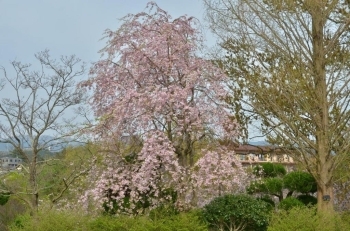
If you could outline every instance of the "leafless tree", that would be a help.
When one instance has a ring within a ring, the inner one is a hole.
[[[63,142],[70,140],[78,133],[82,126],[83,121],[74,110],[78,108],[84,101],[84,91],[76,87],[76,80],[85,73],[85,66],[79,59],[74,56],[63,56],[58,60],[52,59],[49,54],[48,50],[36,54],[35,57],[39,62],[40,66],[40,71],[30,71],[30,65],[15,61],[11,62],[15,74],[8,74],[4,67],[1,67],[3,77],[0,90],[1,94],[0,109],[0,142],[8,144],[14,148],[14,152],[24,160],[27,167],[28,175],[28,183],[25,189],[21,193],[27,196],[22,198],[35,211],[38,207],[40,188],[38,184],[38,166],[40,163],[39,153],[50,148],[53,145],[58,145]]]

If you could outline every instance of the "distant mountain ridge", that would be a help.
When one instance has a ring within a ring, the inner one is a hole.
[[[48,145],[47,145],[51,153],[52,152],[58,152],[68,146],[76,146],[81,144],[79,143],[74,141],[64,140],[58,140],[50,141],[51,140],[55,138],[52,136],[45,135],[41,137],[40,140],[41,143],[49,141],[49,143]],[[13,151],[13,147],[11,144],[7,143],[0,143],[0,152],[11,152],[12,149]],[[30,144],[24,139],[22,139],[23,148],[25,149],[29,149],[30,148]]]
[[[50,151],[53,152],[58,152],[68,146],[79,146],[80,144],[80,143],[72,141],[58,141],[60,142],[52,143],[50,146]],[[11,144],[1,143],[0,144],[0,152],[10,152],[13,148]],[[248,142],[248,144],[256,146],[264,146],[269,145],[269,143],[265,141],[250,141],[252,142]],[[41,140],[43,141],[47,141],[52,139],[55,137],[49,136],[43,136]],[[28,143],[24,142],[24,148],[29,148],[30,146]]]

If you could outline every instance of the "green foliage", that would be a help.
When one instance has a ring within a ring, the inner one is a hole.
[[[88,144],[75,147],[67,147],[59,153],[54,156],[51,156],[52,159],[46,159],[44,163],[38,166],[38,171],[41,171],[37,178],[39,185],[42,185],[42,189],[40,193],[42,200],[50,201],[60,207],[60,200],[63,199],[64,203],[76,204],[75,201],[81,196],[80,192],[86,190],[91,184],[91,178],[87,178],[87,172],[90,168],[92,162],[97,162],[100,157],[97,153],[97,145],[89,143]]]
[[[271,199],[272,198],[266,195],[262,196],[256,199],[261,200],[265,202],[271,206],[271,211],[274,207],[275,209],[275,202]]]
[[[22,188],[24,188],[28,187],[28,185],[27,178],[23,172],[15,171],[11,171],[1,177],[1,184],[4,182],[6,182],[5,187],[10,191],[15,192]]]
[[[298,171],[292,172],[285,174],[286,171],[282,164],[265,163],[260,166],[256,166],[253,170],[255,175],[259,176],[262,178],[257,180],[250,183],[249,187],[247,187],[247,192],[250,194],[261,194],[266,197],[277,196],[280,202],[283,201],[284,190],[287,189],[289,190],[287,197],[291,196],[295,192],[303,193],[304,194],[313,193],[317,191],[317,185],[315,180],[313,176],[306,172]],[[310,203],[313,204],[317,203],[317,199],[312,196],[308,196],[299,196],[301,202],[302,202],[306,205]],[[287,206],[289,208],[290,203],[299,203],[295,200],[291,201],[292,199],[287,200],[285,205],[282,202],[282,206]]]
[[[89,223],[88,231],[98,231],[102,230],[107,231],[112,231],[116,230],[125,231],[131,230],[135,231],[148,230],[153,230],[154,227],[152,221],[148,219],[145,217],[139,217],[135,218],[131,217],[123,216],[116,217],[112,216],[102,216]]]
[[[302,193],[313,193],[317,191],[317,184],[315,178],[310,174],[306,172],[298,171],[293,171],[284,176],[284,179],[283,177],[285,187],[291,191],[296,191]]]
[[[50,195],[54,195],[58,194],[60,190],[64,187],[64,183],[62,179],[67,171],[69,171],[67,165],[61,160],[55,159],[51,159],[53,160],[45,160],[49,163],[38,166],[38,170],[40,171],[40,175],[38,175],[37,180],[39,185],[42,185],[43,190],[41,190],[41,195],[44,196]]]
[[[27,224],[31,222],[31,218],[33,218],[27,213],[28,214],[23,214],[18,216],[14,219],[13,223],[9,228],[9,230],[21,230],[23,229],[24,231],[24,227],[26,227],[28,228]]]
[[[113,231],[117,230],[124,231],[176,231],[180,230],[187,231],[203,231],[207,230],[206,225],[202,222],[200,220],[197,213],[193,212],[187,213],[182,213],[175,215],[169,216],[165,218],[154,220],[152,220],[144,216],[137,217],[117,216],[119,217],[110,216],[106,216],[100,217],[93,221],[89,223],[88,231],[98,231],[102,230],[107,231]]]
[[[256,181],[251,183],[249,187],[247,188],[247,192],[250,194],[258,193],[262,193],[266,194],[273,195],[280,197],[282,196],[283,184],[283,179],[275,177],[273,178],[267,178],[261,181]]]
[[[88,217],[83,216],[78,213],[69,212],[65,211],[66,212],[52,210],[50,211],[39,211],[36,215],[32,216],[28,214],[21,215],[16,218],[12,225],[10,225],[9,230],[12,231],[63,231],[61,230],[78,231],[85,230],[86,225],[88,221]]]
[[[248,194],[261,193],[263,188],[263,182],[261,181],[252,181],[249,186],[248,186],[246,190]]]
[[[114,230],[123,231],[176,231],[180,230],[187,231],[203,231],[207,230],[205,223],[201,221],[199,215],[196,211],[167,216],[159,219],[153,220],[146,216],[131,217],[127,216],[102,216],[95,218],[88,217],[80,214],[64,211],[46,211],[45,213],[41,212],[37,215],[33,217],[29,216],[28,214],[20,216],[16,219],[10,227],[10,231],[65,231],[63,230],[76,231],[80,230],[89,231],[116,231]]]
[[[350,226],[350,211],[345,211],[347,212],[343,212],[339,213],[339,214],[341,218],[341,220],[349,226]]]
[[[300,201],[305,205],[316,205],[317,203],[317,198],[313,197],[315,196],[307,195],[300,195],[296,197],[299,201]]]
[[[286,170],[284,166],[281,164],[279,164],[267,162],[268,163],[263,163],[260,165],[254,167],[253,171],[256,175],[264,177],[280,177],[285,175],[286,174]]]
[[[229,230],[234,227],[236,228],[241,227],[240,231],[241,230],[266,230],[268,222],[268,217],[271,207],[269,204],[261,200],[256,199],[247,195],[227,195],[218,197],[213,200],[203,208],[203,218],[213,230]]]
[[[5,205],[8,201],[10,197],[10,193],[0,193],[0,205]]]
[[[262,193],[266,195],[271,195],[278,196],[281,200],[282,198],[282,191],[284,187],[283,181],[282,177],[286,174],[286,170],[283,165],[279,164],[271,163],[264,163],[262,164],[254,167],[253,172],[256,176],[261,177],[262,177],[262,179],[255,181],[251,182],[250,186],[247,188],[247,192],[250,194],[258,193]]]
[[[177,214],[179,215],[172,216],[166,219],[160,220],[155,223],[158,224],[158,228],[153,230],[157,230],[161,231],[166,230],[173,231],[177,231],[181,230],[185,231],[203,231],[207,230],[207,227],[204,222],[201,218],[199,213],[195,211],[191,211],[193,212],[181,213]]]
[[[6,204],[0,206],[0,230],[7,230],[7,226],[12,223],[15,218],[19,215],[24,213],[26,209],[26,208],[25,204],[21,201],[18,200],[15,196],[11,196],[7,202]]]
[[[317,213],[315,207],[308,207],[305,206],[301,207],[295,207],[287,211],[285,210],[278,211],[273,213],[271,217],[269,222],[268,231],[312,231],[316,230],[329,231],[341,231],[350,230],[350,226],[349,221],[345,218],[349,217],[343,217],[339,214],[335,213]]]
[[[297,199],[298,198],[292,197],[287,197],[287,198],[280,202],[278,206],[278,208],[285,210],[289,210],[295,207],[303,207],[304,205],[305,204]]]
[[[268,193],[271,194],[276,194],[278,195],[281,191],[282,193],[283,187],[283,179],[279,178],[267,178],[262,186],[263,191]]]
[[[154,209],[149,212],[149,218],[155,221],[161,219],[165,219],[169,217],[174,216],[179,214],[179,212],[175,206],[173,205],[175,204],[164,204]]]

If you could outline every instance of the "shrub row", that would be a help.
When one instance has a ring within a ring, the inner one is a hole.
[[[296,199],[288,201],[277,211],[268,203],[262,200],[256,199],[247,195],[226,195],[215,199],[207,205],[201,210],[197,210],[179,213],[171,207],[163,207],[153,210],[146,216],[140,216],[132,217],[124,216],[106,215],[95,218],[81,215],[83,213],[76,213],[52,210],[43,212],[39,212],[36,216],[22,215],[18,216],[8,229],[11,231],[59,231],[63,230],[78,231],[113,231],[115,230],[126,231],[202,231],[206,230],[215,231],[237,230],[242,231],[296,231],[311,231],[315,230],[332,231],[341,231],[350,230],[350,215],[337,213],[317,213],[315,206],[306,206]],[[301,204],[296,205],[296,201]]]
[[[180,214],[170,216],[163,218],[153,220],[145,216],[134,217],[122,216],[101,216],[97,218],[92,218],[74,213],[55,211],[46,211],[45,213],[41,212],[34,217],[30,217],[29,215],[25,215],[19,216],[9,228],[10,231],[61,231],[65,230],[74,231],[140,231],[203,231],[207,230],[206,225],[201,221],[197,212],[180,213]]]

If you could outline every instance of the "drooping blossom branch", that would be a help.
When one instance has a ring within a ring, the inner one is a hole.
[[[195,18],[183,16],[174,19],[165,11],[159,8],[155,3],[151,2],[147,6],[149,13],[144,12],[134,15],[128,15],[122,19],[123,23],[117,31],[106,30],[107,45],[102,51],[103,59],[97,62],[91,70],[91,78],[80,85],[90,89],[94,92],[90,102],[98,119],[98,124],[92,131],[99,141],[104,140],[103,150],[107,152],[112,149],[116,139],[126,136],[137,136],[143,142],[141,151],[136,153],[135,162],[126,164],[122,157],[120,161],[116,161],[114,166],[106,169],[96,187],[95,194],[104,195],[116,201],[122,203],[127,193],[128,201],[132,198],[136,198],[152,206],[157,204],[154,199],[166,195],[162,192],[171,188],[178,194],[184,195],[185,180],[189,184],[189,178],[198,156],[205,155],[200,150],[198,143],[205,139],[210,140],[212,147],[218,146],[218,150],[212,149],[210,156],[221,155],[225,158],[231,158],[221,154],[222,150],[219,145],[212,144],[220,140],[234,140],[237,136],[238,125],[230,115],[224,100],[228,94],[225,87],[228,77],[210,61],[197,56],[203,40],[200,31],[196,26],[198,22]],[[152,202],[140,198],[147,194],[146,198]],[[230,170],[227,174],[237,173]]]

